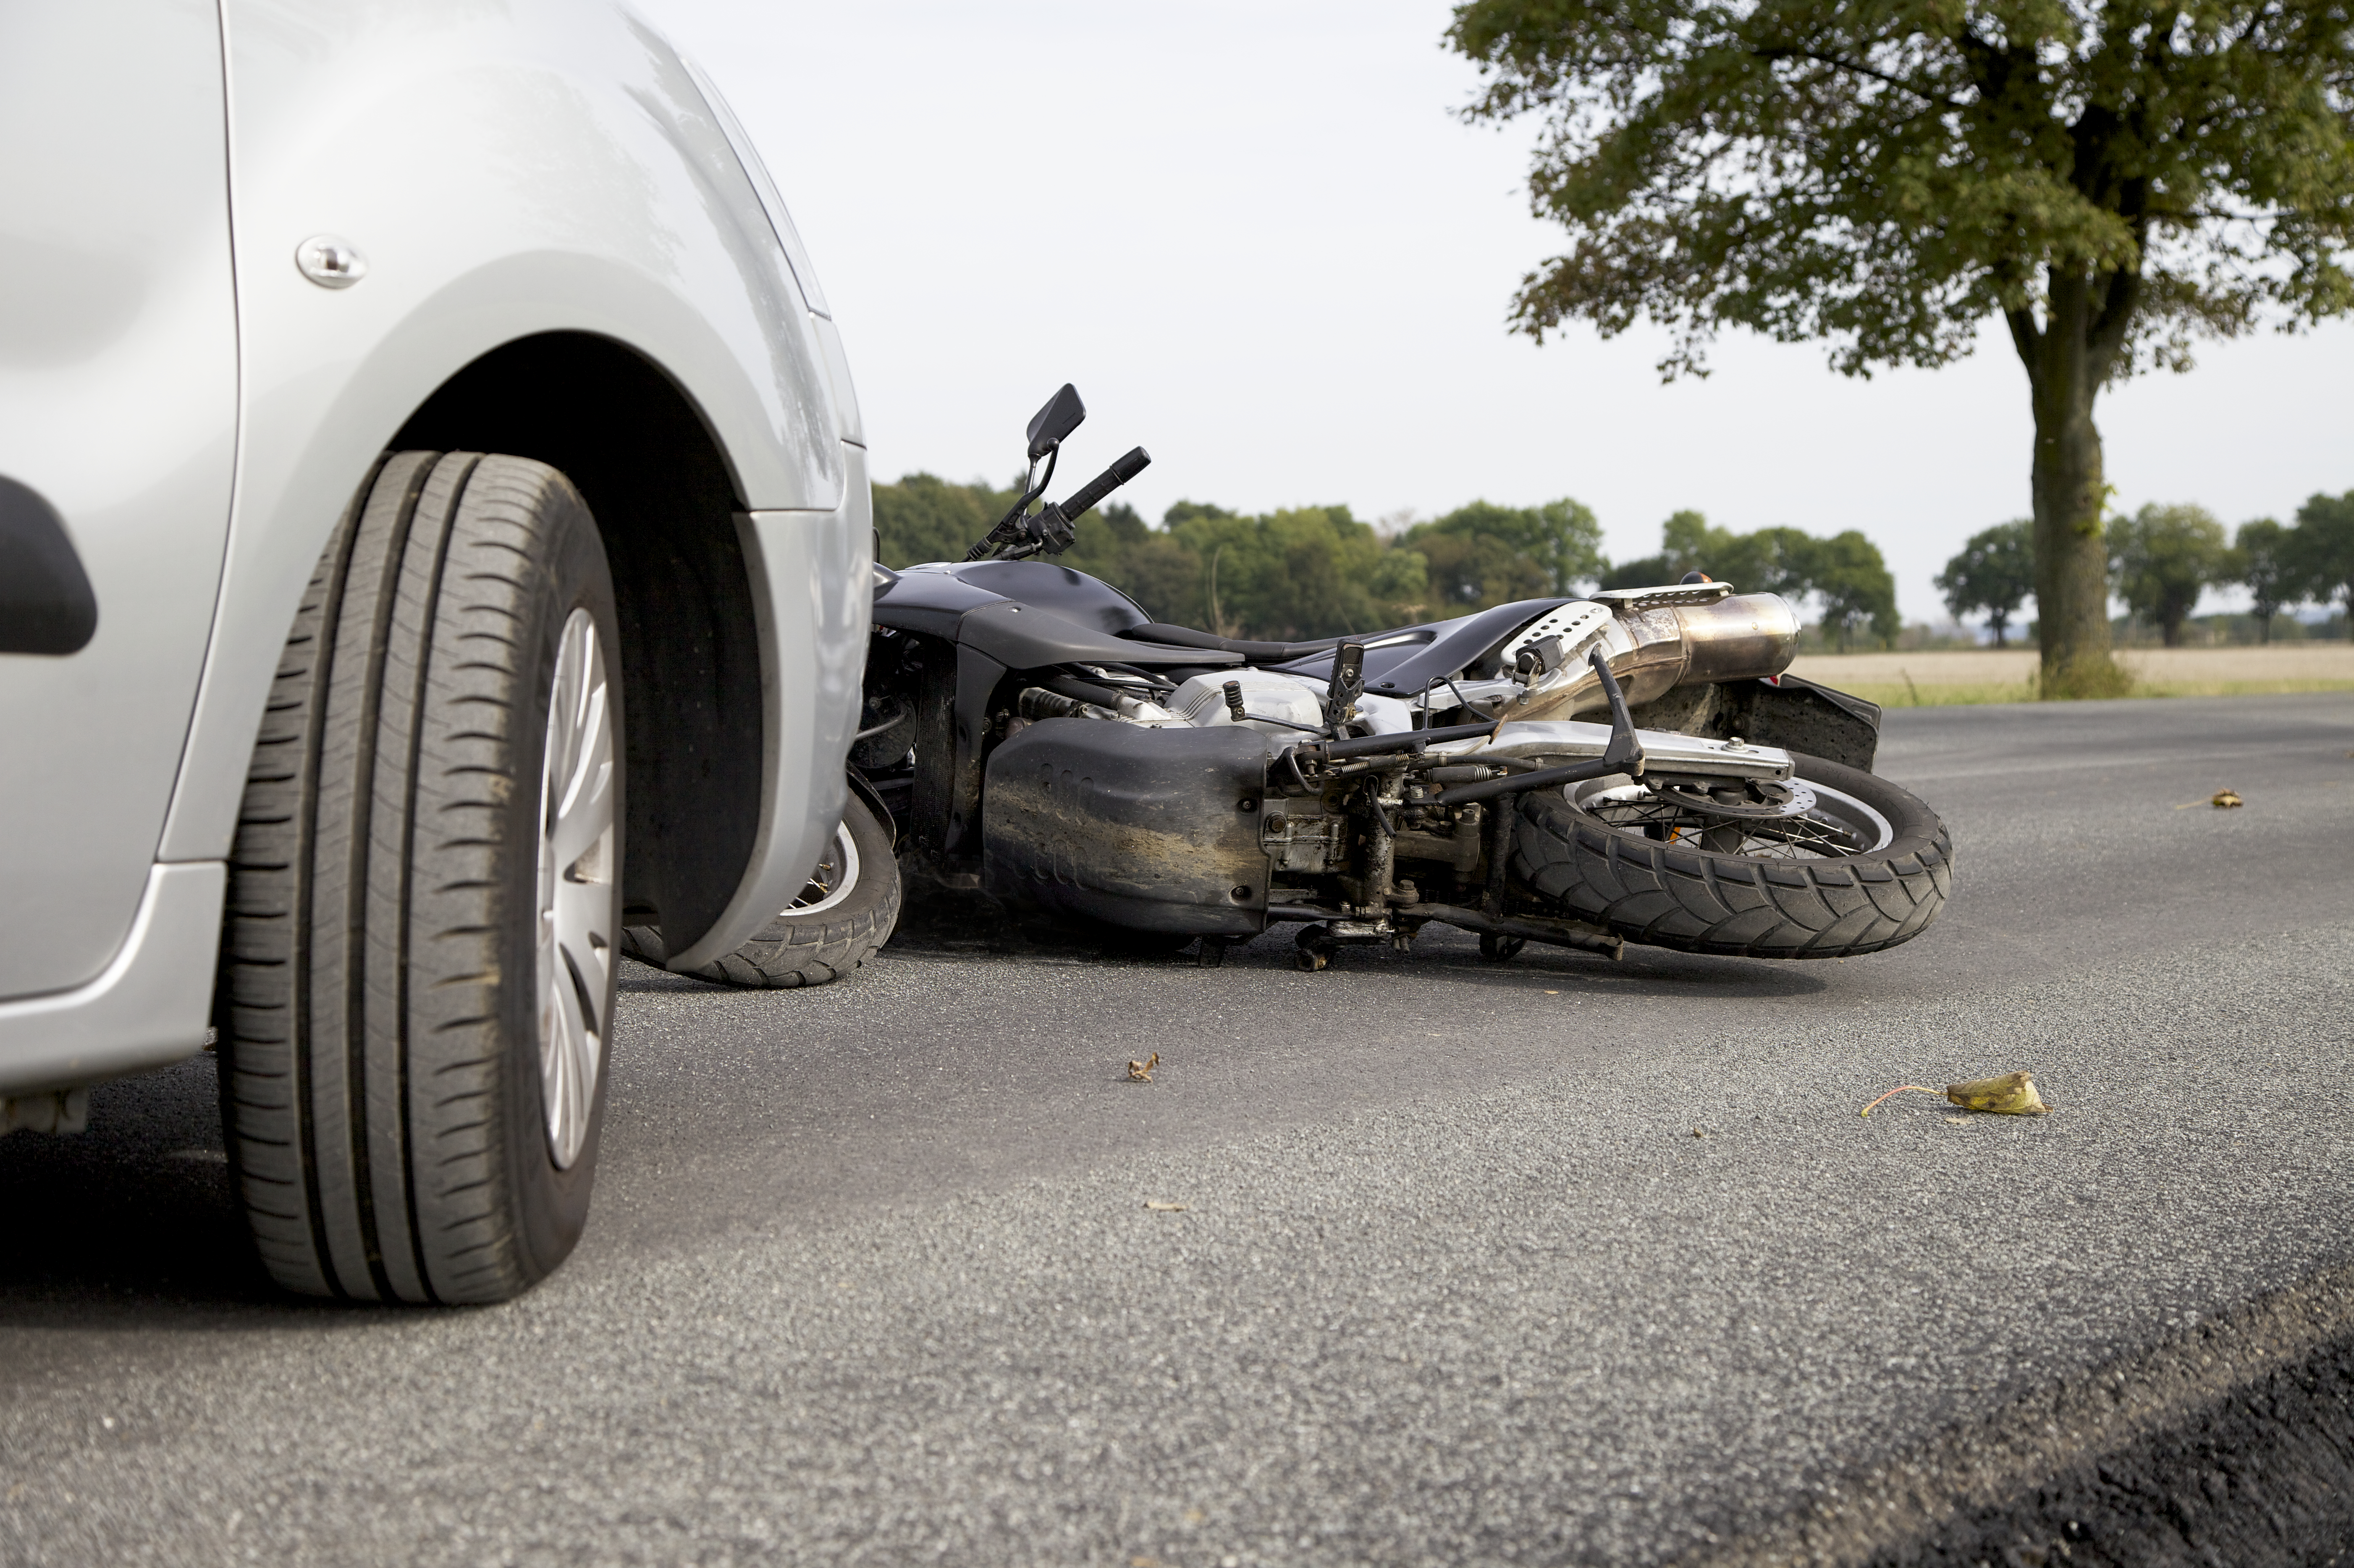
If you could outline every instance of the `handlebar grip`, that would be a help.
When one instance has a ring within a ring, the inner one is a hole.
[[[1140,445],[1119,458],[1107,470],[1062,503],[1059,508],[1065,517],[1075,521],[1110,493],[1142,471],[1151,461],[1150,455]]]

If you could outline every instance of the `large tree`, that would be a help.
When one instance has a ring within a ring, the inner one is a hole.
[[[2162,505],[2151,503],[2111,524],[2108,540],[2118,594],[2138,618],[2159,628],[2165,647],[2179,647],[2183,625],[2207,585],[2231,579],[2232,564],[2222,526],[2206,509],[2192,504]]]
[[[1893,577],[1877,546],[1859,530],[1849,530],[1815,543],[1808,572],[1808,583],[1822,603],[1822,627],[1842,652],[1849,649],[1859,625],[1869,624],[1875,640],[1882,646],[1893,646],[1902,629]]]
[[[2292,546],[2306,593],[2324,606],[2338,600],[2346,611],[2349,638],[2354,638],[2354,489],[2339,496],[2316,493],[2299,509]]]
[[[1951,558],[1933,580],[1956,620],[1975,612],[1986,614],[1998,649],[2006,647],[2006,629],[2034,588],[2033,522],[2022,519],[1988,528],[1970,537],[1960,553]]]
[[[1545,125],[1531,174],[1534,208],[1569,229],[1571,248],[1524,281],[1513,323],[1538,339],[1574,318],[1614,334],[1645,315],[1678,333],[1662,375],[1699,371],[1710,333],[1734,324],[1786,340],[1829,339],[1840,371],[1945,364],[1970,352],[1985,320],[2000,318],[2027,372],[2035,427],[2031,472],[2043,693],[2055,695],[2115,690],[2120,680],[2108,654],[2102,448],[2093,412],[2102,387],[2145,367],[2187,368],[2190,338],[2329,316],[2354,304],[2344,253],[2354,234],[2354,29],[2346,0],[2212,0],[2194,6],[2090,0],[1472,0],[1458,6],[1448,39],[1489,77],[1473,119],[1537,115]]]
[[[2261,642],[2269,643],[2274,620],[2283,608],[2306,596],[2304,575],[2292,546],[2292,534],[2273,518],[2255,518],[2241,524],[2232,547],[2232,576],[2249,588]]]

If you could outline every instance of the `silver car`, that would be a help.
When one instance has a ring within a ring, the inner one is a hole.
[[[71,1128],[92,1083],[188,1057],[217,1030],[231,1165],[263,1260],[291,1289],[351,1298],[455,1303],[507,1298],[556,1268],[582,1232],[597,1158],[622,927],[659,927],[668,965],[694,972],[733,952],[800,893],[838,832],[869,612],[870,498],[860,421],[832,314],[773,184],[710,84],[638,16],[613,4],[442,0],[38,0],[0,9],[0,1125]]]

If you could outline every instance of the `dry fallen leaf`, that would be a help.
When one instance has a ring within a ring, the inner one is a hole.
[[[1691,1136],[1695,1139],[1704,1139],[1706,1135],[1702,1128],[1696,1126],[1692,1128]]]
[[[1150,1212],[1179,1213],[1189,1212],[1189,1205],[1182,1202],[1146,1200],[1143,1206]]]
[[[2039,1097],[2031,1073],[2023,1070],[1995,1077],[1949,1085],[1942,1092],[1950,1102],[1967,1110],[2019,1115],[2041,1115],[2050,1108]],[[1867,1118],[1871,1110],[1893,1095],[1906,1091],[1937,1094],[1940,1090],[1907,1084],[1886,1092],[1863,1107],[1861,1114]]]
[[[2243,802],[2241,797],[2232,789],[2227,788],[2218,791],[2211,799],[2211,804],[2217,809],[2231,809],[2242,807]]]
[[[1949,1085],[1945,1092],[1951,1102],[1968,1110],[2017,1115],[2041,1115],[2049,1109],[2035,1087],[2031,1073],[2022,1070],[1995,1077]]]
[[[1149,1059],[1143,1061],[1130,1060],[1128,1064],[1128,1076],[1132,1081],[1152,1082],[1151,1073],[1158,1065],[1160,1060],[1157,1051],[1150,1054]]]

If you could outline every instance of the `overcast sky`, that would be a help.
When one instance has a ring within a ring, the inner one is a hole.
[[[1364,519],[1443,512],[1476,497],[1521,505],[1571,494],[1597,511],[1614,558],[1653,553],[1669,513],[1695,506],[1723,527],[1861,528],[1887,553],[1908,620],[1944,619],[1930,577],[1974,530],[2027,513],[2031,428],[2023,372],[1998,332],[1963,365],[1853,380],[1829,371],[1823,347],[1725,338],[1708,380],[1659,384],[1663,334],[1643,328],[1606,344],[1584,328],[1540,347],[1503,327],[1514,287],[1562,238],[1527,213],[1527,131],[1467,127],[1453,112],[1473,94],[1476,73],[1438,45],[1450,6],[1427,0],[859,1],[640,0],[711,74],[756,139],[804,235],[847,343],[878,480],[915,471],[1005,481],[1031,412],[1065,379],[1077,383],[1091,418],[1066,450],[1071,484],[1137,443],[1155,459],[1127,496],[1150,519],[1181,497],[1250,511],[1337,501]],[[2354,486],[2354,326],[2207,346],[2196,373],[2138,380],[2103,397],[2099,415],[2118,505],[2195,500],[2232,524]]]

